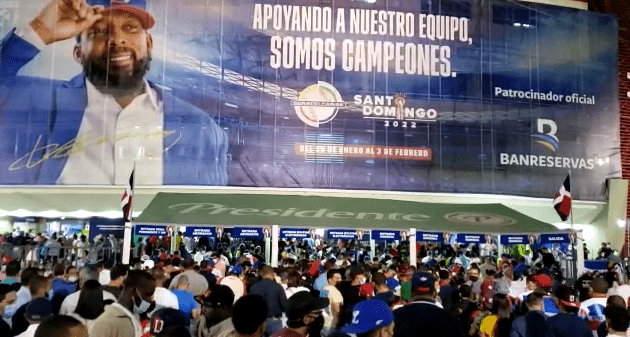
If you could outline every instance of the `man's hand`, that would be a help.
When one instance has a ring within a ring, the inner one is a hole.
[[[90,27],[103,16],[100,13],[102,9],[101,7],[92,8],[83,0],[52,0],[39,14],[30,24],[34,30],[47,45],[59,41],[65,40],[76,36]]]

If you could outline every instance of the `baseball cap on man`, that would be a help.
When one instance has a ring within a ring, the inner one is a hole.
[[[318,310],[326,308],[330,303],[328,298],[317,298],[313,296],[310,292],[302,291],[294,294],[289,300],[287,315],[288,319],[292,320],[299,319],[303,317],[314,310]]]
[[[380,300],[366,300],[355,305],[353,312],[353,318],[352,323],[345,326],[341,329],[342,332],[348,334],[365,334],[379,328],[388,326],[394,320],[394,316],[391,310],[386,303]]]
[[[30,301],[26,306],[25,311],[25,318],[32,321],[43,321],[48,318],[53,316],[53,310],[52,305],[50,301],[44,298],[41,298]]]
[[[91,6],[100,6],[104,7],[103,14],[109,12],[126,12],[135,15],[139,20],[141,22],[144,29],[149,29],[153,27],[155,23],[153,16],[148,12],[146,10],[146,0],[87,0],[87,4]]]
[[[235,296],[233,290],[229,287],[225,285],[218,285],[211,288],[211,292],[209,296],[205,299],[205,304],[213,308],[218,308],[228,306],[234,303]]]
[[[543,288],[551,288],[552,286],[552,280],[548,275],[544,274],[538,274],[540,275],[536,275],[534,279],[538,287]]]
[[[580,307],[580,303],[577,296],[575,294],[574,290],[570,287],[566,286],[562,286],[557,290],[556,295],[561,305],[565,307],[578,308]]]
[[[424,272],[418,272],[413,276],[412,281],[412,289],[417,292],[424,293],[430,293],[435,291],[435,281],[432,275],[428,273]]]
[[[185,313],[179,310],[174,309],[170,308],[165,308],[156,311],[151,317],[150,328],[150,332],[156,337],[167,336],[174,330],[181,327],[186,327],[185,324],[187,317]]]

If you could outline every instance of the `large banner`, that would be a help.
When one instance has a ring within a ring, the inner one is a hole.
[[[613,16],[546,5],[489,0],[365,2],[346,0],[315,3],[288,1],[243,0],[237,1],[88,0],[89,6],[104,5],[104,10],[83,10],[87,15],[78,15],[65,2],[48,0],[21,0],[0,14],[3,37],[0,55],[0,184],[51,184],[94,185],[126,184],[135,161],[137,185],[218,185],[266,187],[358,189],[509,194],[551,198],[570,169],[573,176],[572,196],[577,199],[604,200],[605,179],[620,176],[617,21]]]

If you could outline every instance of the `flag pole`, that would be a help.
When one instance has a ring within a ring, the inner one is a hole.
[[[574,223],[573,219],[574,215],[573,210],[573,202],[574,198],[573,197],[573,193],[571,192],[570,214],[571,224],[570,224],[572,232],[574,229]],[[569,168],[569,182],[571,186],[572,184],[572,178],[571,171]],[[570,189],[573,190],[573,188]]]
[[[130,261],[131,247],[132,242],[133,216],[133,198],[135,182],[135,172],[136,164],[134,160],[134,164],[132,172],[132,176],[130,180],[131,185],[131,189],[129,213],[128,217],[124,219],[125,221],[124,229],[123,250],[122,261],[123,265],[129,265]]]

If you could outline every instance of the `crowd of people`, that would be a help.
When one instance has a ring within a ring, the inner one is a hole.
[[[226,337],[230,336],[301,337],[392,336],[573,337],[629,335],[630,316],[628,309],[630,289],[621,260],[614,254],[608,254],[609,270],[605,272],[587,272],[575,281],[564,279],[557,253],[547,247],[518,247],[498,257],[495,246],[435,244],[417,244],[418,264],[410,265],[408,243],[389,246],[374,257],[360,242],[339,241],[332,244],[294,240],[282,241],[278,267],[269,266],[259,250],[253,251],[243,244],[233,251],[220,241],[209,248],[202,245],[186,248],[187,240],[177,238],[180,250],[169,254],[167,246],[157,246],[150,241],[137,240],[132,264],[126,265],[115,259],[104,259],[94,263],[76,263],[80,256],[69,254],[60,260],[45,255],[37,261],[3,258],[0,276],[0,336],[27,337],[115,337]],[[37,240],[44,243],[57,240]]]

